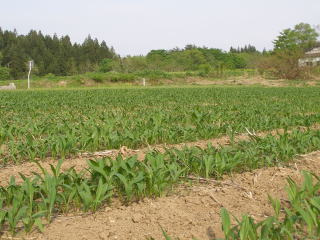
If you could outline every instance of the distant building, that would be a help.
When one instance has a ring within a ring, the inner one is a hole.
[[[299,59],[299,66],[320,66],[320,46],[319,48],[315,48],[310,51],[306,52],[304,58]]]

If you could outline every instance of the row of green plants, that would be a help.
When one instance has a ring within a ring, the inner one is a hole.
[[[269,196],[269,200],[274,212],[272,215],[261,221],[257,221],[249,215],[243,215],[241,219],[234,217],[236,224],[232,224],[232,219],[227,209],[223,208],[221,210],[221,215],[222,229],[224,234],[224,238],[219,240],[275,240],[318,239],[320,238],[320,177],[310,172],[303,171],[304,182],[299,186],[292,178],[288,177],[287,194],[288,198],[287,202],[283,203],[278,199],[275,199]],[[162,231],[166,240],[174,240],[164,231]]]
[[[0,92],[0,165],[5,165],[12,162],[17,163],[27,160],[42,159],[48,157],[61,158],[71,156],[80,152],[89,152],[110,149],[117,149],[124,145],[133,149],[155,144],[167,143],[169,144],[194,141],[213,138],[232,133],[236,134],[246,132],[246,128],[264,131],[295,126],[310,126],[320,122],[320,100],[318,88],[299,88],[227,87],[190,87],[186,88],[157,88],[135,89],[101,89],[33,91]]]
[[[252,137],[252,141],[245,141],[220,148],[216,148],[210,145],[204,149],[195,147],[178,150],[169,150],[164,153],[154,152],[148,153],[143,161],[138,161],[136,155],[125,159],[119,156],[114,160],[107,158],[88,161],[88,168],[78,173],[74,168],[61,172],[61,160],[56,167],[52,166],[49,172],[38,164],[43,174],[34,173],[30,178],[21,174],[22,184],[16,183],[15,178],[11,178],[8,186],[0,186],[0,230],[9,231],[13,234],[23,229],[28,232],[35,227],[42,231],[44,223],[49,223],[54,216],[72,211],[76,209],[80,209],[86,212],[93,212],[98,210],[102,205],[110,203],[113,197],[119,198],[126,205],[146,197],[159,197],[173,190],[175,184],[188,179],[190,175],[208,178],[218,178],[225,174],[244,171],[262,167],[284,164],[292,159],[295,155],[313,151],[320,148],[320,131],[309,130],[302,132],[297,130],[290,133],[286,133],[275,137],[270,135],[264,138]]]

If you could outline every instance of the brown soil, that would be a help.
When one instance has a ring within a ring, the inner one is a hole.
[[[85,169],[87,166],[87,161],[90,159],[96,159],[104,157],[109,157],[114,158],[120,154],[124,157],[128,157],[136,154],[139,160],[143,160],[147,152],[153,150],[163,152],[167,149],[173,149],[171,148],[182,149],[185,147],[195,147],[206,148],[210,144],[215,147],[219,147],[223,145],[227,145],[230,144],[230,138],[227,136],[221,136],[223,137],[211,139],[185,143],[175,144],[161,144],[150,146],[149,147],[135,150],[129,149],[124,146],[120,149],[108,150],[99,152],[89,153],[83,153],[76,157],[65,159],[60,170],[65,171],[73,167],[79,171]],[[0,169],[0,186],[7,185],[9,181],[11,176],[15,177],[18,183],[22,181],[19,172],[28,177],[34,173],[32,172],[42,173],[36,163],[32,162],[27,162],[19,165],[10,165],[6,167]],[[49,171],[50,171],[50,164],[55,165],[57,164],[57,160],[51,158],[47,158],[41,162],[42,167]],[[277,129],[268,132],[264,132],[256,133],[256,136],[263,137],[269,134],[276,135],[285,131],[282,129]],[[245,134],[240,134],[235,137],[235,142],[246,140],[250,140],[249,132]],[[311,128],[316,129],[320,129],[320,124],[316,124]],[[306,129],[305,127],[299,127],[300,131]]]
[[[67,81],[59,81],[58,84],[59,87],[66,87],[67,85]]]
[[[233,214],[238,217],[246,213],[250,215],[258,221],[273,213],[268,200],[268,194],[284,201],[286,197],[285,187],[287,177],[291,177],[298,182],[303,181],[299,170],[308,170],[320,175],[320,151],[299,157],[294,164],[286,168],[277,167],[261,169],[232,176],[227,176],[220,182],[213,181],[209,182],[196,183],[192,186],[186,184],[177,188],[171,196],[154,199],[149,199],[127,206],[122,206],[116,203],[92,215],[84,215],[62,216],[58,217],[48,226],[43,234],[36,232],[24,237],[32,239],[50,239],[54,240],[63,239],[71,240],[76,239],[116,239],[120,240],[137,239],[145,239],[150,236],[159,239],[163,239],[160,226],[172,236],[182,239],[190,239],[194,236],[198,239],[211,239],[215,237],[222,237],[219,212],[222,206],[226,208]]]
[[[212,80],[201,78],[188,78],[187,82],[190,84],[203,85],[259,85],[273,87],[277,87],[296,86],[315,86],[320,83],[319,82],[318,80],[302,81],[298,83],[294,83],[289,80],[279,79],[274,80],[262,78],[263,77],[250,77],[252,78],[244,77],[235,77],[231,79],[222,79],[224,80],[218,79]]]

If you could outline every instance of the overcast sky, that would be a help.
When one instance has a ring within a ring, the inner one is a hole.
[[[26,34],[31,29],[40,30],[45,34],[69,35],[72,41],[82,42],[89,33],[100,40],[105,40],[109,46],[113,46],[120,55],[132,55],[145,54],[152,49],[170,49],[176,47],[184,47],[187,43],[227,50],[232,46],[236,47],[251,43],[259,49],[272,48],[272,41],[283,29],[291,27],[300,22],[305,22],[314,25],[320,24],[320,0],[175,0],[10,0],[6,1],[1,0],[0,11],[0,28],[8,30],[16,29],[21,34]]]

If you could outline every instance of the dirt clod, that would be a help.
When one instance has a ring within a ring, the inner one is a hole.
[[[132,220],[134,223],[138,223],[142,221],[144,217],[144,215],[137,213],[132,216]]]

